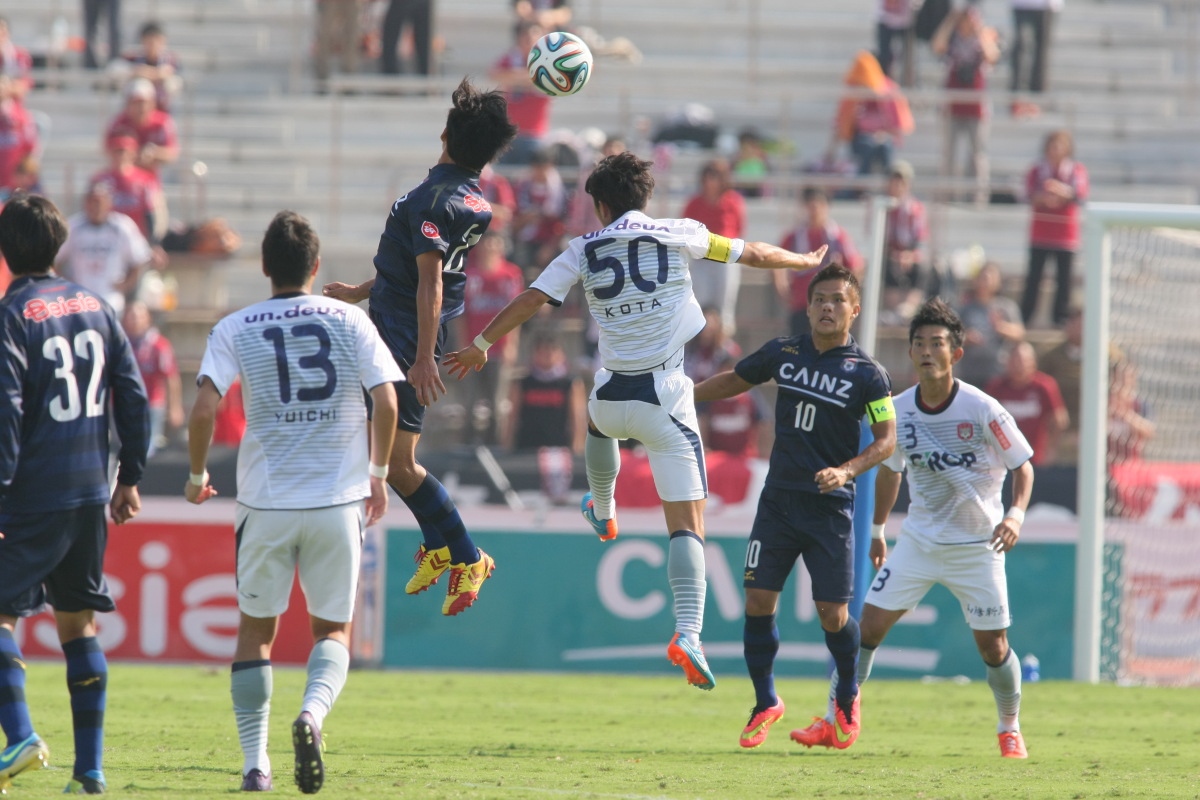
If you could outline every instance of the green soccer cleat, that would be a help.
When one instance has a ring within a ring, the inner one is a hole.
[[[34,733],[24,740],[13,745],[0,752],[0,793],[6,792],[14,777],[23,772],[40,769],[48,765],[49,759],[49,752],[45,743]]]

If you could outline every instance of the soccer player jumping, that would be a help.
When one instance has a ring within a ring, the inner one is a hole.
[[[518,129],[508,118],[505,97],[498,91],[480,92],[464,79],[455,90],[442,137],[442,154],[424,181],[393,204],[374,261],[377,276],[357,286],[336,282],[324,286],[324,294],[354,303],[369,298],[370,315],[408,380],[395,385],[399,404],[398,428],[387,480],[415,516],[424,539],[416,555],[417,571],[406,587],[407,594],[418,594],[433,585],[448,568],[451,572],[442,614],[456,615],[474,603],[481,586],[494,569],[494,560],[475,546],[443,484],[416,461],[416,448],[422,432],[425,409],[447,392],[437,370],[449,320],[464,313],[465,266],[468,252],[487,230],[493,213],[478,184],[481,170],[511,143]]]
[[[963,355],[964,324],[942,300],[935,298],[925,303],[910,322],[910,356],[920,382],[896,397],[897,447],[877,474],[871,559],[878,570],[862,614],[858,682],[868,679],[877,649],[891,628],[908,610],[915,608],[935,582],[945,585],[958,599],[987,669],[987,680],[997,704],[999,748],[1003,758],[1025,758],[1027,754],[1018,719],[1021,694],[1021,667],[1005,633],[1011,622],[1005,571],[1005,555],[1017,543],[1033,485],[1032,449],[1003,405],[977,388],[954,378],[953,366]],[[894,505],[906,465],[912,501],[899,538],[889,558],[882,527]],[[1004,512],[1000,494],[1006,475],[1012,471],[1012,506]]]
[[[619,465],[618,439],[635,438],[645,445],[669,530],[668,578],[674,597],[676,632],[667,649],[668,658],[684,670],[688,683],[708,691],[716,684],[699,642],[706,594],[703,513],[708,486],[691,381],[683,372],[683,346],[705,326],[704,315],[692,292],[688,265],[692,257],[767,269],[804,269],[818,266],[826,250],[801,255],[763,242],[749,242],[717,236],[693,219],[653,219],[643,213],[655,186],[649,163],[627,152],[603,158],[584,184],[604,228],[574,239],[526,290],[501,310],[467,348],[446,357],[452,373],[461,378],[486,364],[489,346],[533,316],[544,304],[560,305],[574,283],[582,283],[589,310],[600,329],[599,350],[602,361],[588,406],[590,418],[585,457],[590,492],[583,499],[582,514],[603,541],[615,538],[618,532],[613,494]]]
[[[695,386],[696,403],[732,397],[773,378],[777,386],[775,437],[768,473],[749,539],[743,580],[746,597],[744,655],[757,699],[740,739],[741,747],[754,748],[765,742],[771,726],[784,715],[785,705],[774,689],[773,666],[780,644],[776,615],[780,593],[798,557],[803,556],[826,643],[835,663],[833,723],[792,732],[792,739],[810,746],[818,733],[821,743],[840,748],[850,747],[860,731],[860,696],[855,680],[860,628],[847,609],[853,593],[853,511],[856,476],[882,462],[894,449],[896,428],[888,375],[856,343],[848,331],[860,311],[860,288],[852,272],[835,263],[817,272],[808,288],[808,315],[812,333],[772,340],[731,369],[714,376]],[[873,441],[859,452],[863,415],[869,420]]]

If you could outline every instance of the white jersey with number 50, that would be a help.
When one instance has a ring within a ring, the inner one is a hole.
[[[972,385],[956,380],[950,398],[936,409],[929,409],[919,402],[919,384],[894,397],[897,442],[894,452],[883,464],[895,473],[903,472],[907,465],[911,504],[901,532],[925,543],[943,545],[987,541],[1003,515],[1001,492],[1007,472],[1017,468],[1031,458],[1033,451],[1011,416],[998,401]]]
[[[734,263],[741,255],[745,242],[714,235],[701,223],[690,219],[654,219],[639,211],[630,211],[603,229],[571,240],[565,252],[552,261],[530,287],[546,293],[555,305],[561,304],[572,285],[581,281],[589,309],[600,328],[599,349],[603,367],[615,372],[640,372],[658,368],[704,327],[703,313],[693,294],[688,262],[695,257]]]
[[[237,457],[238,502],[251,508],[269,510],[323,508],[352,502],[369,496],[367,417],[363,390],[405,378],[365,311],[335,299],[296,294],[277,296],[226,316],[212,329],[197,381],[208,376],[223,397],[240,374],[247,426]]]

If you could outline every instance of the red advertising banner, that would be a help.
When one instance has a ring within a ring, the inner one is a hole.
[[[116,612],[97,615],[98,638],[105,653],[114,659],[230,662],[234,653],[239,615],[236,598],[234,533],[231,512],[227,525],[214,522],[134,521],[118,527],[110,525],[104,573],[117,604]],[[287,611],[282,617],[271,660],[276,663],[305,663],[312,646],[305,603],[296,580]],[[17,630],[18,642],[27,656],[62,656],[52,615],[47,612],[21,622]]]

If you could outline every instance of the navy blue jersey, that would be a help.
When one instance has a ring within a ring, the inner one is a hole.
[[[744,380],[757,385],[773,379],[778,387],[775,411],[775,438],[766,485],[776,487],[817,493],[814,473],[826,468],[840,466],[860,453],[860,422],[865,414],[873,422],[893,417],[890,380],[885,370],[865,353],[851,338],[848,344],[818,354],[809,335],[771,340],[737,364],[734,372]],[[854,481],[831,493],[832,496],[854,497]]]
[[[130,344],[111,307],[84,288],[53,274],[16,278],[0,302],[0,335],[4,352],[0,353],[0,507],[5,515],[60,510],[109,502],[111,492],[108,474],[110,419],[121,441],[118,480],[124,485],[135,485],[142,479],[149,441],[148,400]]]
[[[374,262],[377,272],[376,281],[371,291],[370,304],[372,309],[386,314],[401,313],[415,317],[419,274],[416,257],[435,250],[442,253],[442,300],[441,319],[443,323],[463,313],[466,255],[488,228],[492,215],[490,203],[484,198],[478,183],[479,174],[449,163],[437,165],[431,169],[425,181],[395,202],[385,226]]]

